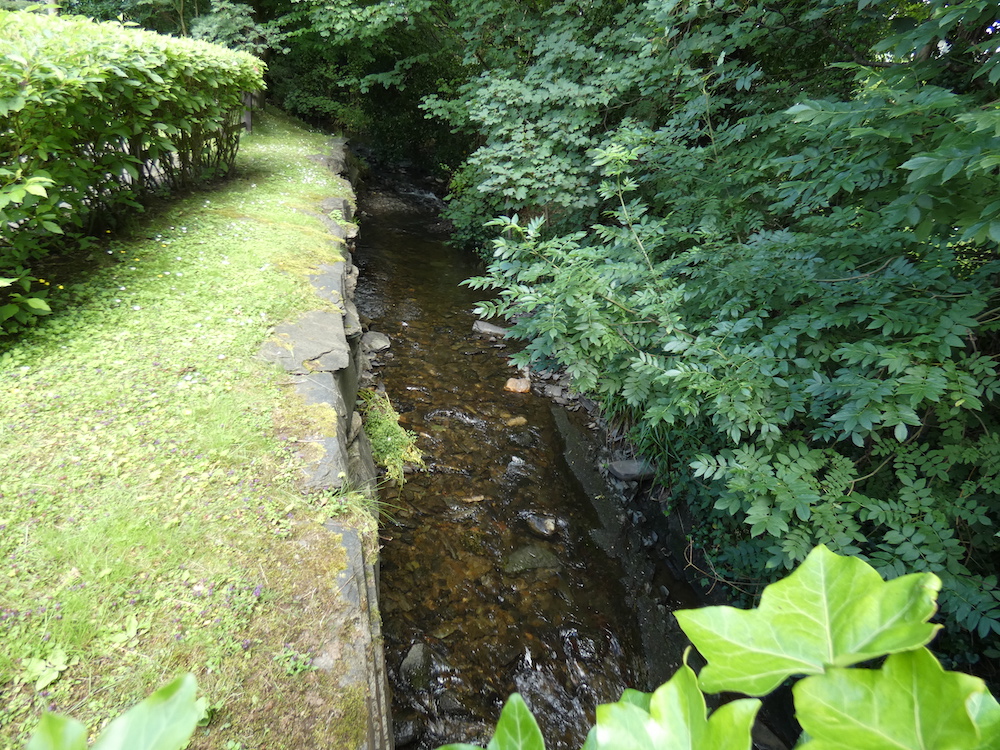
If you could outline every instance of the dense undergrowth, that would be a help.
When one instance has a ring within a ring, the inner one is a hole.
[[[199,748],[300,747],[304,734],[332,743],[358,729],[348,722],[306,721],[284,706],[309,691],[340,711],[353,705],[330,672],[289,670],[324,644],[320,620],[337,606],[336,592],[321,584],[345,564],[338,542],[318,526],[329,514],[350,513],[361,526],[372,523],[360,497],[300,493],[302,459],[291,435],[307,434],[309,414],[283,384],[283,377],[255,356],[271,325],[317,304],[301,271],[338,257],[338,249],[312,212],[322,198],[346,191],[344,184],[305,156],[324,152],[326,137],[271,114],[244,138],[234,180],[157,204],[83,255],[50,258],[39,275],[56,309],[31,330],[0,343],[0,462],[7,468],[0,479],[0,703],[0,748],[21,747],[43,708],[69,712],[95,727],[182,671],[195,672],[214,717],[192,745]]]

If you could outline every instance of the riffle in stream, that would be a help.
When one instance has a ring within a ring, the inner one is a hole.
[[[648,690],[677,664],[684,640],[662,631],[668,616],[663,603],[677,583],[646,563],[629,562],[637,546],[620,527],[625,515],[606,499],[590,453],[581,441],[587,417],[534,394],[504,392],[505,380],[519,374],[506,362],[507,342],[473,333],[475,303],[484,295],[459,284],[482,270],[475,259],[449,246],[434,213],[434,196],[419,191],[371,192],[362,197],[363,227],[355,258],[361,270],[356,304],[373,329],[391,337],[391,349],[376,356],[375,371],[426,459],[426,470],[408,475],[404,488],[383,487],[380,601],[398,747],[423,749],[461,740],[486,746],[504,700],[518,691],[536,714],[549,750],[581,747],[598,704],[617,701],[625,687]]]

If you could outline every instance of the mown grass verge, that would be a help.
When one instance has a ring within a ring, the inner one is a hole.
[[[233,750],[348,744],[358,730],[346,717],[355,713],[332,672],[288,668],[329,643],[330,611],[340,605],[332,578],[345,565],[340,544],[317,523],[333,513],[351,513],[357,525],[372,525],[360,498],[300,492],[302,464],[293,436],[308,433],[309,410],[296,403],[281,374],[255,356],[270,327],[318,304],[300,271],[337,258],[338,249],[313,213],[322,197],[346,194],[347,186],[306,156],[326,152],[326,138],[272,112],[243,140],[235,178],[211,189],[171,200],[137,218],[127,232],[106,240],[85,263],[52,261],[43,272],[56,312],[16,341],[0,342],[0,679],[0,748],[21,748],[44,708],[72,714],[94,729],[182,671],[194,671],[213,711],[210,723],[198,732],[192,747]]]

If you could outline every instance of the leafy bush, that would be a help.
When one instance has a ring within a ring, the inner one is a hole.
[[[942,581],[930,573],[909,574],[885,583],[867,564],[817,547],[792,574],[765,589],[758,609],[749,611],[720,606],[676,612],[680,625],[709,663],[698,676],[685,662],[672,679],[650,694],[627,689],[618,703],[598,706],[596,723],[589,734],[583,750],[663,750],[667,748],[749,750],[752,746],[751,732],[761,700],[789,678],[805,676],[793,688],[796,717],[805,731],[796,747],[811,750],[949,747],[955,750],[987,750],[1000,744],[1000,705],[981,680],[962,673],[945,671],[926,646],[940,627],[928,623]],[[533,715],[517,693],[506,703],[488,750],[544,750],[544,742]],[[727,702],[707,716],[704,694],[724,691],[754,696]],[[451,744],[439,750],[474,750],[469,744]],[[852,667],[889,655],[881,664],[867,668]]]
[[[677,3],[626,4],[614,24],[598,28],[560,3],[543,13],[549,24],[522,63],[468,84],[456,97],[431,104],[454,122],[472,123],[483,136],[451,211],[465,217],[492,196],[521,215],[498,220],[488,273],[472,285],[500,291],[479,313],[513,319],[512,333],[529,342],[517,364],[566,367],[578,389],[598,395],[611,416],[626,424],[672,494],[667,512],[685,507],[701,520],[691,536],[709,560],[711,576],[750,591],[800,562],[817,543],[867,560],[887,577],[908,569],[932,571],[943,579],[942,614],[952,625],[953,653],[971,661],[993,653],[1000,622],[996,564],[1000,550],[1000,421],[998,251],[1000,232],[998,58],[992,34],[996,6],[931,2],[901,12],[897,3],[830,3],[816,5]],[[533,158],[552,154],[574,160],[566,179],[534,179]]]
[[[4,275],[30,280],[25,270],[51,250],[69,251],[93,232],[97,220],[139,207],[138,201],[153,190],[179,187],[229,171],[238,148],[242,92],[262,87],[262,63],[247,54],[232,52],[206,43],[168,38],[111,23],[97,24],[85,20],[20,12],[0,12],[0,39],[6,51],[0,59],[0,114],[5,118],[0,134],[0,267]],[[43,308],[6,296],[0,309],[0,327],[6,320],[23,321],[24,315]]]

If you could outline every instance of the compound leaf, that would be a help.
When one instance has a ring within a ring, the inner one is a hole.
[[[860,559],[838,556],[820,544],[791,575],[765,588],[758,608],[747,610],[721,606],[675,612],[682,628],[708,662],[699,679],[705,692],[736,691],[758,696],[769,693],[790,676],[819,674],[831,667],[844,667],[883,655],[917,648],[929,642],[940,626],[926,623],[936,609],[936,595],[942,584],[933,573],[910,574],[885,583],[873,568]]]
[[[801,750],[880,750],[887,748],[922,750],[926,748],[967,748],[990,747],[981,743],[983,733],[970,712],[979,696],[988,695],[983,680],[962,673],[946,672],[926,648],[891,655],[879,670],[833,668],[825,674],[806,678],[795,685],[793,690],[797,716],[810,739]]]

